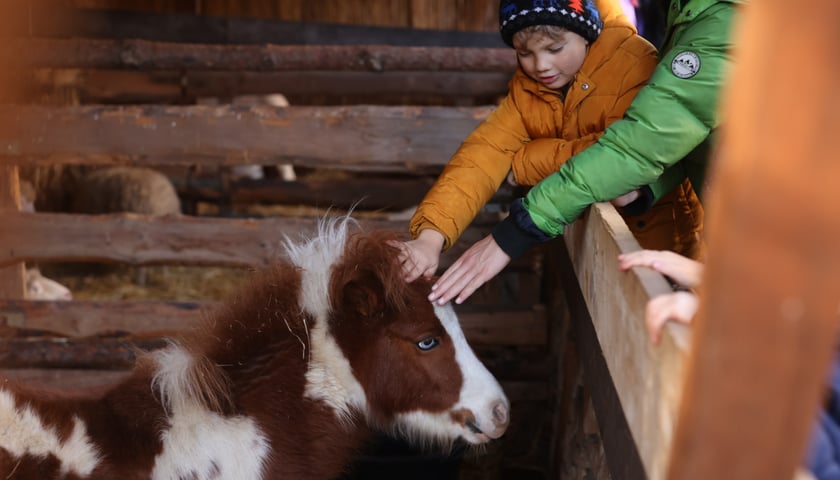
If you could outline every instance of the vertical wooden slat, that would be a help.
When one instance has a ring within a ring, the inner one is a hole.
[[[837,209],[840,204],[840,161],[840,101],[836,80],[840,75],[840,42],[835,21],[840,17],[840,3],[835,0],[811,0],[807,10],[818,13],[805,22],[791,21],[790,3],[771,0],[747,4],[736,38],[736,62],[723,105],[726,122],[722,145],[712,172],[709,194],[709,260],[704,283],[706,291],[694,329],[694,340],[668,478],[684,480],[729,479],[789,479],[803,461],[831,360],[837,353],[838,304],[840,300],[840,230]],[[801,69],[778,68],[783,65],[807,66],[806,76]]]
[[[499,3],[497,0],[457,0],[458,7],[457,22],[455,28],[460,31],[497,32],[499,27],[498,19]]]
[[[0,235],[4,236],[13,235],[12,231],[2,226],[2,219],[4,215],[17,212],[20,208],[20,193],[18,171],[17,166],[0,166]],[[25,291],[24,277],[25,273],[25,267],[23,262],[19,262],[6,267],[0,267],[0,299],[23,299]]]
[[[426,29],[457,30],[458,18],[460,13],[457,7],[457,3],[450,0],[409,0],[410,16],[410,28]]]

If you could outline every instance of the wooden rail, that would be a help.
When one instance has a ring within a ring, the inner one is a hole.
[[[579,340],[586,381],[592,393],[609,465],[615,479],[649,478],[655,480],[665,478],[671,443],[681,399],[681,388],[687,354],[688,334],[685,326],[667,323],[659,347],[650,341],[644,322],[645,306],[650,298],[672,290],[663,277],[649,269],[636,268],[628,272],[618,271],[617,254],[641,249],[623,220],[610,204],[596,204],[577,222],[568,229],[564,237],[570,263],[557,267],[566,271],[565,296],[569,303],[573,327]]]
[[[382,45],[222,45],[190,44],[133,39],[119,40],[84,39],[32,39],[7,40],[0,47],[0,65],[16,65],[25,67],[166,70],[178,69],[228,71],[375,71],[438,71],[513,72],[516,67],[515,54],[511,48],[428,47],[409,47]],[[24,60],[20,58],[20,51],[28,52]]]
[[[303,107],[161,106],[130,107],[81,106],[76,107],[0,106],[0,165],[35,164],[133,164],[162,165],[279,163],[293,161],[296,165],[354,170],[424,174],[439,172],[467,135],[492,111],[492,107],[457,108],[447,107],[393,107],[371,106],[331,107]]]

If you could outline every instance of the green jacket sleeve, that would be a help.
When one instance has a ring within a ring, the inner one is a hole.
[[[610,200],[639,187],[653,183],[670,167],[674,166],[706,140],[719,123],[717,106],[720,90],[730,64],[732,4],[722,2],[709,7],[688,23],[675,29],[673,44],[663,54],[647,86],[643,87],[622,119],[611,124],[599,141],[573,157],[556,172],[535,186],[522,202],[536,228],[551,236],[562,234],[564,226],[574,221],[587,206],[595,202]],[[692,76],[682,79],[672,71],[672,62],[686,57],[699,59],[699,70]],[[683,181],[677,166],[668,173],[672,181]]]

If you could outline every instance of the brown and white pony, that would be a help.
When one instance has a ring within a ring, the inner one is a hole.
[[[395,249],[387,243],[398,235],[385,231],[357,231],[350,217],[322,221],[315,238],[298,243],[287,241],[287,259],[261,272],[241,293],[164,349],[142,355],[129,378],[96,396],[72,397],[17,387],[0,379],[0,478],[5,479],[328,479],[338,477],[375,429],[428,445],[449,446],[458,438],[477,445],[501,436],[508,426],[509,404],[499,384],[477,358],[466,341],[453,308],[435,306],[426,299],[430,284],[422,280],[407,285],[402,279]]]

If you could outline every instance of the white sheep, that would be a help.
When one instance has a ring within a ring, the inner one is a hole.
[[[25,274],[25,298],[28,300],[46,300],[50,301],[57,300],[72,300],[72,293],[67,287],[56,281],[43,276],[38,268],[27,268]]]

